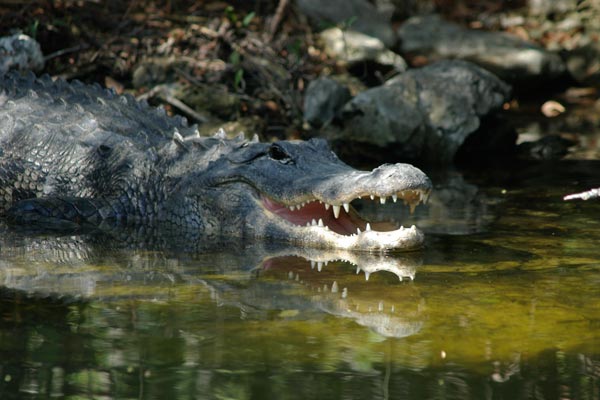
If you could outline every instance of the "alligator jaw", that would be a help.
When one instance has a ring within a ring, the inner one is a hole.
[[[338,205],[328,203],[316,198],[307,200],[294,205],[284,205],[262,195],[260,202],[262,206],[271,213],[275,224],[284,224],[290,241],[296,243],[313,247],[330,248],[359,251],[406,251],[419,249],[423,246],[424,234],[414,226],[407,228],[401,227],[395,230],[376,230],[385,226],[381,223],[371,223],[361,218],[348,202],[343,202]],[[365,197],[382,204],[386,203],[389,196],[395,202],[401,198],[412,210],[421,202],[426,202],[430,189],[419,189],[398,191],[390,195],[376,196],[370,193],[359,197]]]

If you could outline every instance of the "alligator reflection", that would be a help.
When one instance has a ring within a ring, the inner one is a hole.
[[[393,337],[405,337],[418,332],[422,325],[420,298],[414,287],[397,283],[406,280],[414,280],[417,268],[422,264],[422,254],[418,252],[395,255],[350,252],[341,250],[324,250],[253,244],[243,247],[235,253],[222,251],[222,246],[196,246],[193,252],[181,252],[181,246],[190,246],[171,237],[135,239],[136,235],[131,232],[117,239],[91,234],[76,236],[52,236],[19,234],[4,227],[0,241],[0,284],[6,288],[22,291],[29,295],[110,301],[119,300],[122,296],[111,292],[111,287],[124,286],[129,288],[123,296],[156,300],[168,295],[168,290],[148,292],[142,289],[150,285],[166,287],[183,284],[202,285],[208,287],[217,303],[233,305],[241,310],[295,310],[294,312],[322,312],[350,319],[384,336]],[[376,272],[386,275],[382,279],[391,279],[399,285],[396,296],[386,292],[385,300],[369,290],[366,282]]]

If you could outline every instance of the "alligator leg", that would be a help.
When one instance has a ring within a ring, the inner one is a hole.
[[[125,211],[118,201],[111,201],[103,199],[96,199],[76,197],[42,197],[22,200],[13,205],[6,213],[7,220],[12,223],[27,226],[32,226],[49,230],[68,230],[88,226],[95,226],[103,220],[111,220],[117,222],[125,221]]]
[[[579,193],[571,194],[564,197],[563,199],[566,200],[580,199],[585,200],[592,199],[600,197],[600,188],[596,188],[590,190]]]

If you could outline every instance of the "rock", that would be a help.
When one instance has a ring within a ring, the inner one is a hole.
[[[351,65],[367,61],[372,61],[382,65],[391,67],[400,72],[406,70],[406,63],[401,56],[387,49],[381,40],[353,30],[344,30],[337,28],[330,28],[320,33],[319,37],[323,43],[325,52],[331,57]]]
[[[230,92],[226,85],[216,83],[208,84],[200,82],[193,84],[175,84],[173,94],[177,98],[197,111],[208,112],[220,118],[227,120],[235,119],[240,114],[241,102],[240,96]]]
[[[347,25],[354,30],[379,39],[389,48],[394,46],[397,39],[390,22],[389,15],[380,14],[373,5],[365,0],[331,0],[327,1],[315,0],[296,0],[297,7],[311,19],[316,22],[317,27],[321,29],[327,24]]]
[[[339,83],[333,79],[326,77],[321,77],[309,83],[306,91],[304,101],[304,119],[314,127],[318,128],[331,122],[339,110],[351,97],[349,89]]]
[[[576,10],[578,3],[582,0],[528,0],[527,4],[530,14],[537,15],[542,15],[546,16],[553,13],[564,13],[572,10]]]
[[[0,75],[1,75],[12,69],[39,71],[44,68],[44,58],[39,43],[30,37],[26,35],[18,33],[13,35],[0,38]]]
[[[569,148],[575,145],[575,142],[556,135],[548,135],[550,136],[545,136],[536,141],[519,143],[517,150],[519,157],[526,159],[545,160],[555,160],[563,158],[568,152]]]
[[[444,21],[440,16],[432,15],[409,18],[400,28],[398,32],[401,42],[401,48],[403,52],[427,57],[432,61],[442,59],[461,59],[473,62],[493,72],[501,78],[509,82],[532,83],[541,83],[558,77],[565,72],[565,65],[560,57],[532,43],[504,33],[470,30],[451,22]]]
[[[597,87],[600,87],[600,43],[592,43],[573,50],[566,53],[566,62],[567,68],[571,76],[579,83],[583,85],[589,85]]]
[[[410,70],[389,81],[384,85],[370,89],[358,94],[342,108],[339,123],[343,126],[340,131],[328,130],[331,140],[336,141],[359,143],[358,148],[366,149],[365,145],[378,153],[386,152],[394,154],[405,160],[435,163],[447,163],[452,161],[457,151],[466,138],[480,127],[481,119],[500,107],[509,99],[510,87],[491,73],[471,63],[457,60],[455,61],[442,61],[422,68]]]

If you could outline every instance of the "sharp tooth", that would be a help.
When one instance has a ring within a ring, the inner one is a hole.
[[[343,207],[347,214],[349,211],[349,204],[347,203],[343,203]]]
[[[318,272],[321,272],[322,270],[323,264],[322,262],[318,262],[317,264],[317,268]]]
[[[311,269],[314,269],[315,267],[315,261],[312,261],[311,259],[310,263],[311,265]]]
[[[340,208],[342,207],[334,205],[333,204],[333,209],[334,217],[337,219],[338,218],[340,213]]]
[[[311,225],[310,222],[307,222],[306,225],[308,227],[312,226]]]
[[[312,226],[316,226],[317,224],[316,220],[314,219],[312,219],[311,224]]]
[[[323,220],[321,219],[318,220],[318,225],[319,227],[323,227],[324,225]]]
[[[386,202],[386,197],[384,196],[382,197],[380,197],[380,202],[381,204],[385,204]]]
[[[360,234],[361,232],[360,228],[357,227],[357,234]]]
[[[366,226],[365,231],[371,231],[371,228],[370,223],[367,223]]]
[[[414,225],[412,225],[410,229],[413,231],[416,231],[416,226]]]
[[[397,194],[393,194],[392,197],[393,202],[396,203],[398,198]]]
[[[330,204],[326,203],[325,204],[325,208],[327,211],[330,207]]]
[[[371,201],[372,200],[376,199],[375,198],[375,197],[372,193],[370,196]]]
[[[295,209],[295,206],[293,205],[288,207],[290,208],[289,209],[292,211],[296,210]]]
[[[400,231],[403,231],[405,229],[402,225],[400,228]]]

